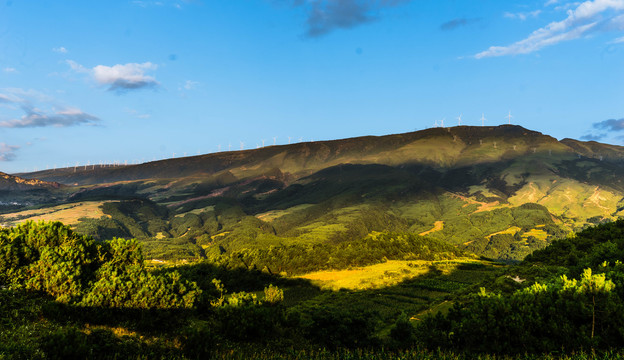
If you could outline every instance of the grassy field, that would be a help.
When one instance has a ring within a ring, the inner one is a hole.
[[[110,201],[86,201],[84,202],[71,203],[55,206],[32,210],[27,210],[13,213],[3,214],[4,222],[4,226],[12,226],[19,223],[30,220],[37,221],[41,220],[50,221],[60,221],[65,224],[72,225],[79,223],[81,218],[87,218],[98,219],[102,216],[105,216],[101,209],[101,205]]]
[[[306,274],[298,277],[309,280],[322,289],[336,291],[341,289],[354,290],[366,290],[377,289],[396,285],[401,283],[423,275],[429,274],[434,271],[440,274],[447,275],[456,270],[462,265],[471,264],[485,264],[485,262],[472,259],[457,259],[446,261],[421,261],[417,260],[413,261],[389,260],[382,263],[369,266],[343,270],[319,271]]]

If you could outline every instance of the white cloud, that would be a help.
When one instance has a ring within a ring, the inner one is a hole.
[[[15,145],[9,145],[3,142],[1,143],[0,144],[0,161],[10,161],[14,160],[16,156],[15,153],[20,147]]]
[[[610,42],[610,44],[613,44],[624,43],[624,36],[622,37],[620,37],[615,39]]]
[[[119,64],[112,66],[98,65],[91,69],[89,69],[71,60],[66,61],[74,71],[81,73],[88,73],[99,85],[107,85],[109,91],[124,92],[128,90],[133,90],[137,89],[155,87],[159,85],[155,78],[145,74],[147,71],[156,70],[158,66],[150,62],[138,63]]]
[[[518,20],[524,21],[529,18],[534,17],[536,17],[540,15],[542,11],[540,10],[536,10],[531,12],[526,12],[512,13],[506,12],[504,13],[504,17],[515,19],[520,19]]]
[[[550,6],[558,3],[560,1],[558,0],[549,0],[543,5],[546,6]]]
[[[68,52],[68,50],[64,47],[60,46],[62,47],[53,48],[52,51],[57,53],[61,53],[64,54]]]
[[[17,70],[15,68],[9,67],[7,67],[3,69],[4,72],[9,73],[17,73]]]
[[[567,41],[583,37],[597,31],[611,31],[624,29],[624,22],[619,13],[624,11],[624,0],[595,0],[582,2],[575,10],[569,10],[567,18],[561,21],[551,23],[546,26],[535,31],[526,38],[522,40],[507,46],[493,46],[486,50],[473,56],[478,59],[488,57],[523,54],[531,53],[539,50],[545,47],[554,45],[563,41]]]
[[[43,110],[30,106],[24,105],[22,108],[25,113],[21,118],[8,120],[4,121],[0,121],[0,127],[11,128],[20,128],[43,127],[51,126],[56,127],[64,127],[85,124],[92,124],[100,119],[75,108],[66,108],[48,113]]]
[[[190,80],[188,80],[185,82],[184,89],[188,90],[192,90],[192,89],[196,88],[197,85],[199,85],[199,82],[194,81]]]
[[[21,89],[4,89],[5,93],[0,93],[0,104],[7,105],[11,107],[15,110],[21,109],[23,115],[18,118],[14,117],[7,120],[0,121],[0,127],[11,128],[44,127],[50,126],[59,127],[64,127],[85,124],[93,124],[100,119],[73,107],[51,105],[45,101],[40,101],[40,107],[33,105],[33,101],[39,101],[41,98],[48,99],[44,96],[33,96],[29,94],[39,94],[33,91],[25,91]],[[45,106],[47,109],[40,108]]]

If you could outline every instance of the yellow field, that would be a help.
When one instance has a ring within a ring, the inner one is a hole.
[[[522,234],[522,239],[526,239],[530,236],[532,236],[540,240],[541,240],[545,241],[548,236],[547,232],[541,229],[531,229],[531,230]]]
[[[418,235],[422,236],[425,236],[433,232],[443,230],[444,226],[444,221],[436,221],[433,228],[427,231],[423,232]]]
[[[255,215],[259,219],[266,222],[270,222],[282,216],[301,210],[314,206],[313,204],[302,204],[283,210],[273,210],[263,213]]]
[[[316,285],[323,289],[334,290],[346,289],[353,290],[364,290],[385,287],[395,285],[403,281],[428,273],[432,265],[445,274],[449,273],[463,263],[476,261],[473,259],[458,259],[450,261],[429,261],[417,260],[413,261],[393,260],[378,264],[346,270],[333,270],[319,271],[306,274],[298,277],[310,280]]]
[[[100,208],[101,205],[110,201],[86,201],[75,203],[65,204],[47,208],[32,210],[27,210],[3,215],[5,225],[10,226],[29,220],[37,221],[41,220],[50,221],[60,221],[68,225],[74,225],[78,223],[80,218],[92,218],[97,219],[105,215]]]
[[[487,237],[489,240],[492,236],[502,234],[506,234],[515,235],[517,232],[522,230],[521,228],[516,226],[513,226],[505,230],[494,233],[487,235]]]

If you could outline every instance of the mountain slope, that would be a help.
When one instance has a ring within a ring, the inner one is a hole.
[[[55,189],[60,187],[60,184],[53,182],[42,181],[37,179],[26,179],[19,177],[0,172],[0,191],[26,191],[36,189]]]
[[[404,134],[274,146],[253,150],[220,153],[158,161],[138,165],[114,167],[96,166],[30,173],[23,176],[76,185],[67,194],[68,201],[142,199],[150,201],[142,205],[115,207],[114,203],[107,203],[105,211],[111,219],[82,227],[92,233],[152,239],[159,238],[157,247],[166,246],[168,239],[183,239],[208,254],[290,244],[338,243],[362,238],[373,231],[394,231],[420,234],[446,241],[480,254],[500,259],[520,259],[535,249],[546,247],[549,241],[588,224],[619,217],[624,207],[624,147],[566,139],[559,141],[549,136],[517,126],[504,125],[497,127],[470,127],[436,128]]]

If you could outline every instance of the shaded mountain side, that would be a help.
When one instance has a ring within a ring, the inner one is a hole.
[[[624,160],[624,147],[616,145],[605,144],[594,141],[582,141],[566,138],[559,141],[566,145],[582,156],[605,160],[619,161]]]
[[[391,231],[429,236],[482,255],[503,260],[517,260],[574,230],[624,215],[624,147],[566,139],[562,141],[518,126],[496,127],[471,127],[435,128],[411,133],[266,147],[261,149],[211,154],[118,167],[94,166],[44,171],[25,175],[75,185],[54,193],[68,202],[94,202],[106,216],[85,213],[77,227],[80,231],[104,238],[114,236],[142,238],[153,256],[172,253],[161,249],[180,249],[179,254],[211,256],[249,248],[330,243],[338,244],[363,238],[373,231]],[[9,223],[26,218],[24,214],[6,214],[5,221]],[[72,214],[77,220],[81,214]]]
[[[548,151],[572,155],[573,149],[551,137],[517,126],[505,125],[496,127],[474,127],[462,126],[450,128],[434,128],[410,133],[382,136],[368,136],[339,140],[311,142],[277,146],[269,146],[261,149],[217,153],[181,158],[163,160],[134,165],[113,167],[96,165],[42,171],[20,175],[27,177],[67,184],[87,185],[122,181],[210,176],[228,171],[239,179],[262,175],[268,169],[277,169],[296,178],[308,175],[324,168],[345,163],[370,164],[380,164],[394,166],[408,164],[425,164],[433,167],[448,168],[509,159],[525,154]]]

